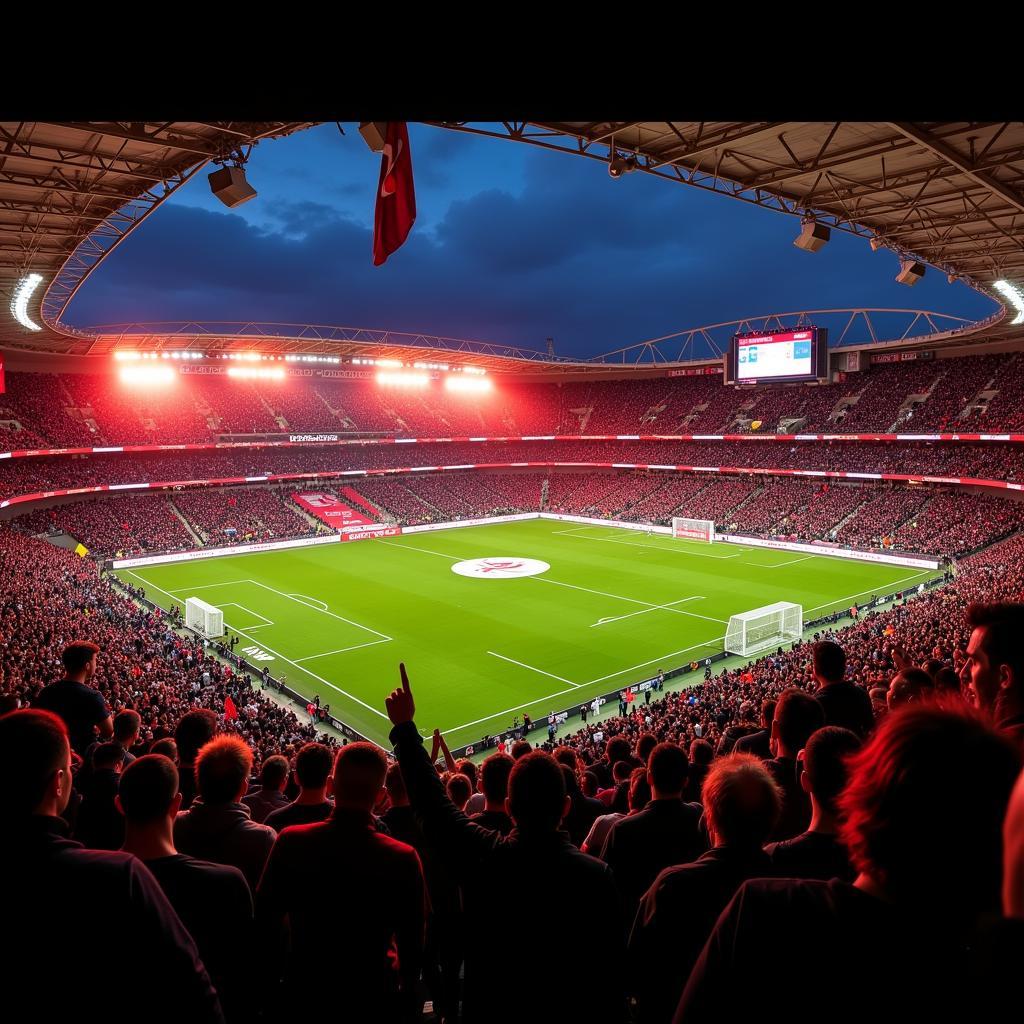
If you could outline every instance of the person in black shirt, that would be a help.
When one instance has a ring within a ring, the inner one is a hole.
[[[113,724],[111,712],[102,695],[88,683],[96,674],[99,646],[87,641],[77,641],[65,647],[62,657],[66,675],[64,679],[46,686],[33,703],[33,707],[55,713],[66,723],[73,751],[83,756],[98,733],[102,739],[113,736]]]
[[[824,725],[824,716],[821,706],[814,697],[793,686],[781,694],[777,703],[771,729],[771,746],[775,755],[766,765],[783,793],[782,811],[770,837],[774,840],[789,839],[803,832],[810,822],[811,808],[807,793],[799,786],[797,756],[812,734]]]
[[[773,876],[825,880],[837,877],[852,883],[855,877],[848,853],[838,839],[838,821],[835,803],[847,780],[846,762],[861,746],[861,740],[849,730],[828,726],[815,731],[798,757],[801,768],[798,783],[809,796],[812,809],[811,820],[807,831],[791,839],[771,844],[765,848],[772,862]]]
[[[662,870],[640,902],[629,942],[629,977],[640,1024],[662,1024],[670,1019],[692,968],[721,911],[746,879],[770,874],[770,862],[761,848],[781,810],[781,793],[763,762],[751,754],[735,753],[715,760],[704,783],[704,803],[707,825],[713,848],[691,863]],[[744,985],[746,980],[738,976],[733,983]]]
[[[473,938],[465,947],[464,1024],[520,1024],[525,1016],[521,1000],[510,997],[510,987],[530,977],[530,997],[549,1019],[564,1002],[567,983],[594,971],[593,949],[613,965],[625,956],[624,929],[617,912],[618,898],[612,874],[608,866],[576,849],[559,826],[569,806],[561,767],[550,755],[536,750],[516,761],[510,777],[507,809],[516,827],[507,837],[473,823],[452,805],[434,769],[414,721],[415,705],[404,666],[400,666],[402,684],[385,701],[393,726],[391,736],[413,806],[422,822],[427,841],[436,845],[464,886],[467,933]],[[621,1024],[626,1012],[621,972],[611,970],[596,984],[572,990],[573,1018],[593,1024]],[[562,929],[540,927],[527,915],[506,912],[530,892],[555,892],[573,908],[574,932],[587,935],[587,942],[567,941]]]
[[[485,799],[484,811],[470,815],[470,819],[483,827],[492,828],[505,835],[511,832],[513,826],[505,808],[507,798],[508,782],[514,762],[510,755],[496,754],[490,756],[482,763],[480,785]]]
[[[217,734],[217,715],[209,709],[196,709],[186,713],[178,722],[174,738],[177,745],[179,760],[179,784],[182,795],[182,810],[189,809],[196,795],[195,763],[200,749]]]
[[[86,1020],[116,1005],[131,1008],[155,1024],[224,1024],[220,1003],[192,939],[146,866],[130,854],[87,850],[67,838],[63,815],[71,793],[71,751],[64,721],[51,713],[32,709],[12,712],[0,718],[0,776],[8,781],[0,793],[0,817],[4,838],[0,846],[0,876],[6,881],[0,939],[0,961],[3,965],[5,1006],[16,1019]]]
[[[319,743],[306,743],[296,755],[294,773],[299,786],[299,794],[291,803],[270,813],[264,823],[278,831],[293,825],[308,824],[325,820],[332,813],[334,804],[327,798],[332,779],[331,773],[333,757],[328,747]]]
[[[683,803],[681,795],[689,770],[688,756],[678,745],[666,742],[656,745],[650,755],[646,772],[652,798],[642,810],[624,817],[613,824],[604,842],[600,857],[612,868],[623,903],[626,920],[632,920],[640,899],[662,869],[694,860],[707,849],[707,841],[700,828],[701,812],[700,805]]]
[[[253,925],[253,902],[247,882],[239,869],[189,857],[176,851],[173,840],[173,823],[181,802],[177,769],[169,759],[153,753],[136,760],[123,771],[116,805],[124,820],[125,839],[121,849],[138,857],[149,869],[192,936],[219,995],[227,1021],[244,1020],[252,1009],[248,996],[247,965]]]
[[[75,821],[74,838],[88,848],[104,850],[118,850],[122,844],[124,833],[124,823],[115,803],[124,762],[125,752],[121,745],[115,742],[99,744],[93,752],[93,769],[84,788],[83,799]]]
[[[761,708],[761,729],[736,740],[733,749],[736,752],[751,753],[766,761],[770,760],[773,756],[770,749],[771,729],[776,707],[776,699],[767,698],[762,701]]]
[[[720,917],[691,975],[676,1012],[675,1024],[757,1019],[764,1015],[765,994],[798,969],[799,998],[786,1000],[787,1024],[817,1021],[909,1020],[958,1021],[973,1019],[979,993],[971,963],[980,924],[999,912],[1002,880],[1002,823],[1022,759],[1011,742],[968,711],[911,705],[888,715],[873,738],[851,761],[849,782],[839,798],[840,836],[858,873],[855,883],[787,880],[746,882]],[[870,966],[865,970],[864,950],[870,950]],[[878,968],[898,964],[897,972]]]
[[[849,729],[862,738],[866,738],[874,727],[874,717],[870,697],[863,688],[845,680],[846,655],[840,646],[831,641],[817,641],[813,647],[813,674],[818,686],[814,695],[822,707],[826,725],[834,725]]]

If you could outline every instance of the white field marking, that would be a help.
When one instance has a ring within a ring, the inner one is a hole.
[[[325,602],[300,594],[288,594],[286,596],[304,604],[308,602],[312,606],[321,606],[317,609],[323,611],[328,611],[328,606]]]
[[[247,628],[263,628],[268,625],[274,625],[275,623],[264,616],[250,609],[235,602],[229,602],[219,606],[222,609],[229,607],[236,607],[254,616],[264,620],[262,624]]]
[[[872,594],[876,593],[880,590],[885,590],[911,580],[919,578],[924,575],[931,575],[938,570],[924,570],[900,579],[874,587],[868,590],[845,596],[809,609],[804,609],[804,613],[816,611],[850,599],[868,594]]]
[[[768,568],[773,569],[794,564],[808,560],[817,556],[809,554],[805,556],[777,563],[768,564],[764,563],[744,562],[743,564],[764,568]]]
[[[295,660],[296,664],[316,659],[347,652],[366,647],[381,644],[390,641],[385,639],[376,640],[355,645],[340,649],[330,651],[315,655],[302,657]]]
[[[482,718],[443,730],[445,734],[456,732],[512,713],[535,705],[542,704],[557,697],[608,679],[624,674],[633,670],[698,648],[717,641],[712,639],[640,664],[583,684],[571,684],[571,688],[564,689]],[[716,639],[724,641],[724,636]]]
[[[640,544],[607,537],[578,537],[573,538],[592,541],[610,543],[647,549],[654,549],[667,552],[707,558],[714,560],[725,560],[740,557],[740,552],[728,555],[712,555],[679,547],[670,547],[657,544]],[[597,526],[592,528],[599,529]]]
[[[194,590],[215,588],[225,586],[229,586],[249,582],[248,580],[242,580],[238,581],[231,581],[183,588],[173,591],[160,591],[164,593],[176,594],[185,593]]]
[[[448,554],[425,549],[408,544],[398,543],[380,538],[376,538],[378,543],[394,546],[404,549],[409,549],[446,558],[453,561],[459,561],[466,560],[461,556],[453,556]]]
[[[624,601],[635,604],[641,605],[650,610],[659,609],[667,610],[675,614],[698,618],[726,625],[726,620],[689,612],[683,610],[623,596],[594,590],[573,584],[552,580],[542,576],[526,577],[526,578],[541,582],[586,592],[596,595]]]
[[[487,651],[487,653],[498,658],[542,675],[567,683],[572,687],[577,688],[582,684],[573,683],[572,681],[527,664],[491,651]]]
[[[388,635],[330,611],[326,607],[322,608],[314,607],[299,599],[302,595],[292,595],[286,594],[270,586],[253,579],[248,579],[229,583],[205,585],[204,589],[222,586],[234,586],[245,583],[253,584],[306,607],[342,621],[387,640],[394,639]],[[167,591],[160,591],[164,593],[170,593]],[[199,589],[197,588],[184,588],[187,589]]]
[[[296,662],[286,657],[263,642],[259,643],[253,638],[248,635],[248,631],[232,626],[233,630],[248,639],[255,645],[273,654],[282,660],[360,705],[373,713],[386,720],[388,716],[384,713],[311,671],[302,667]],[[130,575],[134,576],[147,585],[176,601],[174,595],[134,572],[130,570],[124,570]]]
[[[577,533],[596,528],[592,525],[586,525],[584,526],[580,526],[570,529],[552,531],[552,535],[573,535]]]
[[[677,601],[669,602],[664,605],[644,609],[619,616],[602,618],[597,622],[592,624],[591,628],[642,614],[645,614],[655,610],[668,610],[674,605],[693,601],[706,599],[702,596],[693,596]]]
[[[374,634],[386,640],[392,640],[393,638],[381,632],[344,617],[326,609],[313,608],[301,601],[299,601],[293,596],[286,594],[274,588],[255,580],[248,580],[248,582],[268,590],[311,609],[332,617],[366,631]]]
[[[588,681],[584,686],[589,686],[627,673],[646,666],[663,661],[676,656],[717,642],[724,641],[725,637],[712,638],[686,648],[646,661],[611,674]]]

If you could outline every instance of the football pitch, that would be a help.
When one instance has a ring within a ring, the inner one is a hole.
[[[243,638],[237,650],[303,695],[319,694],[333,715],[382,745],[388,745],[384,697],[398,681],[398,662],[406,662],[417,700],[417,722],[424,734],[440,727],[453,748],[503,730],[525,712],[538,719],[721,650],[729,615],[781,600],[801,603],[806,619],[920,583],[937,572],[728,544],[709,544],[617,529],[546,520],[532,520],[123,570],[117,574],[165,608],[194,596],[223,610],[226,627]]]

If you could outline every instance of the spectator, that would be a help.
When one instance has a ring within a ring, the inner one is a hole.
[[[115,805],[121,773],[124,765],[125,751],[118,742],[108,742],[99,745],[93,753],[93,769],[89,776],[75,823],[74,838],[85,847],[100,850],[118,850],[122,844],[124,831],[123,820]]]
[[[771,844],[765,848],[772,862],[772,876],[826,880],[836,877],[852,883],[855,876],[847,851],[838,838],[838,814],[835,803],[847,782],[846,761],[859,749],[861,742],[857,736],[848,730],[833,726],[827,726],[814,732],[799,756],[802,768],[799,778],[801,787],[809,795],[812,808],[811,820],[807,830],[795,838]]]
[[[992,716],[1002,730],[1012,737],[1019,747],[1024,748],[1024,654],[1021,647],[1024,634],[1024,604],[1001,603],[993,604],[972,603],[967,610],[967,620],[973,631],[967,649],[967,658],[961,671],[961,678],[977,706]]]
[[[165,737],[154,742],[150,748],[150,753],[157,754],[167,757],[177,768],[179,761],[179,757],[177,744],[173,737]]]
[[[278,836],[257,892],[257,919],[266,937],[269,962],[281,964],[282,985],[280,1013],[308,999],[310,980],[327,979],[343,1001],[346,1019],[354,1021],[415,1021],[420,1015],[414,997],[422,957],[425,893],[421,866],[416,850],[377,831],[371,812],[385,781],[387,766],[383,753],[367,742],[350,743],[339,751],[333,772],[335,807],[327,821],[292,827]],[[340,928],[332,915],[326,914],[313,896],[329,878],[347,879],[346,914],[353,926]],[[285,921],[289,940],[285,951]],[[429,763],[426,769],[437,779]]]
[[[873,717],[870,698],[862,688],[844,679],[846,668],[846,655],[839,645],[831,641],[825,640],[813,644],[813,675],[818,687],[815,696],[822,707],[826,725],[834,725],[849,729],[862,738],[866,737],[873,727]]]
[[[484,760],[480,774],[480,783],[485,799],[485,806],[482,812],[470,815],[470,819],[483,827],[493,829],[506,836],[512,829],[512,822],[506,810],[509,777],[515,761],[509,755],[493,754]]]
[[[249,810],[240,800],[245,794],[252,765],[252,752],[246,743],[237,737],[225,735],[211,740],[200,750],[196,763],[198,794],[189,810],[180,812],[176,817],[173,836],[176,847],[182,852],[198,858],[239,868],[254,892],[277,834],[273,829],[252,821]]]
[[[392,763],[388,767],[385,779],[385,785],[389,800],[389,806],[381,818],[390,836],[420,851],[423,844],[423,836],[411,807],[400,768],[397,763]]]
[[[919,702],[925,697],[933,693],[934,689],[932,678],[922,669],[908,667],[903,669],[893,677],[888,688],[886,698],[887,709],[891,711],[906,704]]]
[[[866,1020],[883,1008],[887,1019],[964,1020],[977,996],[967,967],[978,920],[1000,909],[1002,823],[1021,759],[1011,743],[973,715],[925,706],[909,706],[887,717],[876,734],[851,762],[849,783],[839,799],[840,835],[859,875],[852,885],[839,881],[753,881],[743,886],[720,918],[681,998],[675,1021],[719,1021],[723,1014],[746,1020],[763,1012],[764,994],[791,965],[794,948],[800,950],[801,999],[789,1001],[787,1020],[796,1024],[820,1020],[823,1006],[833,1005],[840,992],[844,1020]],[[862,967],[866,948],[874,964],[900,963],[900,985],[886,972]]]
[[[173,840],[173,825],[181,802],[177,769],[167,757],[152,753],[134,761],[122,773],[117,806],[124,819],[124,851],[138,857],[154,875],[167,898],[194,939],[218,993],[228,1021],[244,1020],[251,1011],[247,964],[252,939],[253,903],[248,884],[239,869],[197,859],[177,852]]]
[[[468,777],[460,773],[454,773],[449,776],[446,785],[446,790],[449,798],[460,811],[464,811],[466,805],[472,793],[472,787]]]
[[[812,696],[797,688],[789,688],[782,693],[777,703],[772,724],[771,743],[776,756],[766,763],[782,794],[782,809],[770,838],[777,840],[788,839],[801,833],[807,828],[812,812],[807,794],[799,784],[797,756],[813,733],[824,725],[824,715],[820,703]]]
[[[568,748],[563,748],[566,756],[571,759],[572,768],[559,758],[561,750],[555,752],[556,759],[562,764],[565,783],[570,802],[570,809],[563,821],[562,826],[575,846],[581,847],[596,821],[604,812],[605,808],[595,797],[588,796],[580,787],[576,771],[578,767],[575,752]],[[595,851],[586,851],[596,854],[600,852],[599,848]]]
[[[692,863],[662,870],[641,901],[629,941],[628,977],[637,1003],[637,1017],[640,1023],[669,1021],[692,968],[721,911],[744,881],[770,873],[770,862],[762,847],[781,810],[781,792],[765,765],[755,755],[736,753],[715,760],[704,783],[703,800],[712,849]]]
[[[272,811],[263,822],[278,832],[291,825],[309,824],[325,820],[332,813],[333,805],[328,796],[332,781],[331,772],[333,757],[329,748],[319,743],[308,743],[301,748],[295,758],[295,774],[299,787],[299,793],[295,800],[283,807]]]
[[[287,758],[280,755],[272,755],[262,763],[260,778],[260,788],[254,792],[247,794],[241,801],[249,808],[252,819],[258,823],[263,823],[271,812],[287,807],[290,802],[284,793],[289,778],[290,768]]]
[[[577,850],[558,828],[569,807],[561,766],[550,755],[536,750],[516,761],[509,780],[508,811],[516,827],[508,837],[473,823],[450,803],[434,770],[413,720],[415,706],[403,664],[401,685],[386,700],[396,752],[414,809],[423,822],[426,839],[436,845],[463,883],[468,933],[475,939],[466,946],[464,1017],[466,1024],[483,1021],[499,1024],[522,1021],[523,1010],[518,1000],[508,998],[508,980],[531,977],[530,995],[546,1012],[564,1004],[566,979],[588,978],[592,972],[594,950],[613,964],[624,955],[624,930],[615,910],[619,900],[609,867]],[[507,906],[531,892],[556,892],[573,910],[575,927],[589,938],[586,943],[565,942],[561,929],[538,928],[525,914],[511,914],[494,928],[495,917]],[[579,1019],[598,1024],[622,1021],[625,1006],[617,971],[597,985],[587,984],[573,989],[573,1014]],[[537,974],[536,964],[558,966]]]
[[[580,847],[582,851],[596,857],[600,857],[608,834],[615,823],[628,815],[641,811],[650,800],[650,788],[647,782],[647,768],[639,767],[633,770],[630,779],[628,813],[615,811],[597,816]]]
[[[224,1020],[218,998],[192,939],[148,870],[135,857],[122,853],[88,851],[68,838],[63,816],[71,794],[71,750],[64,721],[53,713],[31,709],[11,712],[0,718],[0,774],[6,781],[0,800],[4,839],[0,847],[0,872],[7,883],[0,954],[4,967],[5,998],[9,1007],[39,1007],[45,1002],[45,1018],[55,1020],[81,1019],[116,999],[131,1007],[146,1007],[146,1018],[159,1024],[180,1024],[184,1021],[218,1024]],[[113,950],[117,958],[117,985],[112,985],[110,971]],[[79,934],[84,939],[71,951],[68,944]],[[62,944],[59,961],[54,960],[55,941]]]
[[[685,752],[676,744],[662,743],[655,746],[648,761],[647,776],[652,798],[644,809],[612,824],[600,856],[612,869],[624,905],[627,921],[635,914],[638,902],[660,871],[667,867],[692,861],[706,850],[707,842],[700,829],[701,809],[699,805],[682,803],[682,792],[689,770],[689,761]]]
[[[98,733],[102,739],[113,736],[113,723],[110,710],[102,695],[88,684],[96,673],[99,647],[89,641],[76,641],[65,648],[61,655],[66,677],[45,687],[36,699],[33,706],[38,709],[51,711],[59,716],[67,726],[72,747],[78,754],[83,755]]]
[[[733,748],[736,752],[751,753],[765,761],[771,760],[772,756],[770,745],[771,729],[775,713],[776,701],[771,698],[765,698],[761,703],[761,728],[756,732],[743,736],[737,739]]]
[[[195,763],[201,748],[214,738],[217,731],[217,715],[209,709],[197,709],[188,712],[178,721],[174,736],[180,759],[179,782],[182,795],[182,810],[189,810],[196,793],[196,782]]]
[[[684,794],[684,799],[690,802],[700,802],[703,783],[714,757],[714,749],[707,740],[698,738],[691,741],[689,750],[690,770]]]

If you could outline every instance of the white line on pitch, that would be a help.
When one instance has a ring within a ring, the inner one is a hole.
[[[664,605],[653,606],[619,616],[602,618],[598,622],[591,624],[591,628],[613,622],[648,613],[655,610],[671,610],[671,606],[692,601],[705,599],[703,596],[693,596],[677,601],[669,602]]]
[[[236,602],[229,602],[219,606],[221,609],[229,607],[236,607],[264,620],[263,623],[257,626],[247,628],[261,628],[267,625],[274,625],[275,623],[264,616]]]
[[[226,586],[231,586],[249,582],[248,580],[240,580],[238,581],[230,581],[212,584],[180,588],[174,591],[165,591],[161,590],[161,592],[173,595],[201,589],[208,589]],[[132,575],[136,575],[134,572]]]
[[[698,552],[681,547],[671,547],[658,544],[642,544],[605,537],[596,537],[590,536],[580,537],[576,536],[575,539],[618,544],[624,546],[630,546],[667,552],[707,558],[714,560],[725,560],[740,557],[740,553],[719,556]]]
[[[295,660],[296,664],[311,660],[328,656],[347,652],[366,647],[380,644],[391,641],[382,639],[377,640],[351,646],[315,655],[303,657]]]
[[[324,609],[315,608],[302,601],[297,600],[295,597],[284,593],[270,586],[255,580],[247,580],[247,582],[263,588],[310,609],[335,618],[361,629],[372,633],[387,640],[391,640],[393,638],[379,631],[361,624],[331,611]]]
[[[294,594],[285,595],[301,603],[305,603],[310,602],[311,606],[319,606],[318,610],[324,611],[328,611],[328,607],[327,603],[310,597],[306,595],[298,594]]]
[[[519,661],[507,657],[492,651],[487,651],[487,653],[498,658],[529,670],[569,684],[571,687],[578,688],[581,684],[572,683],[572,681]]]
[[[461,556],[453,556],[448,554],[425,549],[408,544],[404,544],[377,538],[377,542],[404,549],[408,549],[438,556],[454,561],[459,561],[463,560]]]
[[[589,686],[627,673],[646,666],[663,661],[681,654],[724,640],[724,637],[713,638],[680,650],[669,653],[607,675],[587,682],[582,686]]]
[[[443,730],[445,734],[459,731],[503,716],[525,708],[551,700],[566,693],[570,693],[579,688],[577,684],[572,684],[572,687],[539,698],[470,722]]]
[[[256,645],[268,651],[287,663],[359,704],[368,710],[382,718],[387,719],[387,715],[320,676],[300,666],[295,662],[276,651],[265,643],[261,642]],[[139,579],[147,585],[171,598],[173,602],[178,600],[174,595],[134,572],[130,570],[124,570],[129,574]],[[233,630],[256,644],[257,642],[248,636],[248,631],[232,626]]]
[[[807,555],[802,557],[785,561],[778,563],[762,563],[746,562],[740,563],[762,568],[769,568],[773,569],[794,564],[811,559],[818,556],[812,555]]]
[[[525,578],[532,580],[586,592],[596,595],[624,601],[644,606],[649,609],[664,609],[676,614],[698,618],[726,625],[726,620],[689,612],[683,610],[623,596],[594,590],[576,585],[548,579],[539,575]]]
[[[924,570],[891,582],[882,584],[873,588],[833,600],[812,608],[804,609],[804,613],[811,612],[832,606],[838,603],[867,594],[875,594],[880,590],[885,590],[900,584],[922,576],[934,574],[938,570]]]

